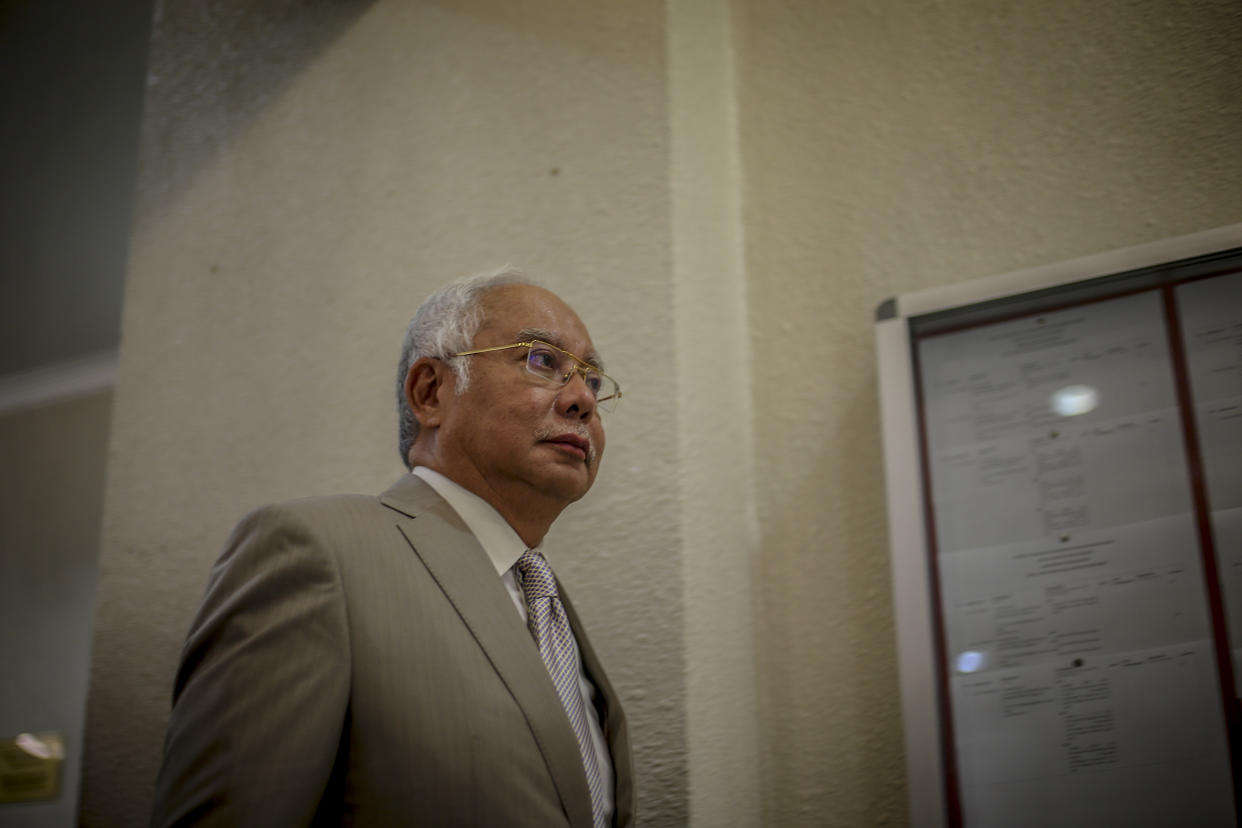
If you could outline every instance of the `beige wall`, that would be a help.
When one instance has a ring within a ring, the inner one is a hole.
[[[681,489],[680,513],[687,706],[684,712],[689,752],[689,809],[695,826],[758,825],[761,815],[751,562],[759,539],[753,499],[752,403],[750,389],[743,261],[731,9],[716,0],[681,0],[668,6],[670,157],[674,306],[674,333],[679,453],[676,475]]]
[[[905,824],[906,816],[871,336],[872,308],[889,295],[1242,220],[1240,19],[1232,3],[976,3],[654,0],[592,4],[476,2],[231,3],[206,19],[188,4],[167,4],[157,17],[108,486],[83,808],[85,825],[137,824],[149,801],[177,650],[211,562],[234,520],[260,502],[315,493],[379,490],[398,474],[390,385],[401,328],[422,296],[442,281],[506,261],[525,266],[578,307],[627,394],[609,425],[609,451],[597,489],[556,526],[552,550],[633,717],[644,826]]]
[[[906,814],[871,327],[874,306],[895,294],[1242,221],[1242,13],[1235,2],[1198,3],[1055,0],[1051,2],[843,2],[743,0],[735,5],[744,220],[754,402],[755,480],[761,541],[756,563],[764,820],[770,826],[903,824]]]
[[[141,825],[156,774],[176,655],[214,559],[234,522],[262,502],[318,493],[381,491],[403,471],[396,448],[393,380],[403,328],[423,296],[447,280],[509,262],[525,267],[577,307],[627,396],[608,424],[608,448],[597,488],[558,523],[549,539],[551,559],[570,589],[633,720],[643,808],[653,826],[686,823],[685,699],[674,374],[650,360],[672,340],[663,4],[656,2],[593,4],[478,2],[235,3],[165,4],[157,15],[143,143],[139,206],[127,291],[107,499],[83,808],[85,825]]]

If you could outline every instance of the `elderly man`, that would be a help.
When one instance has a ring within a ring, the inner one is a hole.
[[[382,495],[315,498],[261,508],[241,522],[216,566],[183,651],[153,815],[153,825],[289,826],[304,825],[514,826],[592,828],[632,825],[635,801],[628,735],[621,707],[571,605],[541,555],[540,543],[559,513],[591,488],[605,444],[601,414],[621,396],[616,383],[605,374],[585,326],[568,305],[511,270],[446,286],[418,309],[406,334],[397,380],[401,454],[411,471]]]

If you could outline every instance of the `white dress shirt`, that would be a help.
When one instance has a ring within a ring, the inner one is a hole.
[[[454,510],[470,530],[487,554],[508,592],[524,625],[528,618],[526,602],[515,572],[515,564],[527,548],[516,532],[490,503],[435,470],[415,465],[412,472],[430,485]],[[614,777],[610,754],[595,704],[596,689],[585,673],[575,639],[573,643],[574,658],[578,666],[578,685],[601,775],[607,820],[611,822],[614,803]],[[534,549],[541,550],[542,543]]]

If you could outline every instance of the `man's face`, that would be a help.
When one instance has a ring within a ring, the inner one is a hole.
[[[604,430],[593,395],[576,372],[567,385],[558,387],[526,371],[527,348],[516,348],[464,357],[471,360],[469,387],[459,395],[449,389],[437,439],[449,465],[449,475],[494,504],[500,501],[520,504],[523,498],[552,499],[565,505],[582,497],[592,485],[604,447]],[[481,298],[485,317],[469,349],[492,347],[537,338],[589,360],[595,352],[586,327],[570,307],[549,291],[526,285],[510,285],[492,289]]]

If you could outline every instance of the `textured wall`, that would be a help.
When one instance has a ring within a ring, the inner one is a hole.
[[[1237,222],[1242,214],[1242,17],[1235,1],[1134,3],[1115,0],[1017,2],[739,0],[736,9],[744,218],[755,409],[756,482],[761,538],[756,577],[766,826],[903,824],[906,815],[871,328],[873,307],[889,295]]]
[[[758,772],[758,734],[753,613],[753,559],[758,537],[753,492],[750,385],[740,210],[740,186],[730,7],[716,0],[679,0],[668,5],[672,220],[679,455],[677,476],[681,489],[681,508],[687,704],[684,712],[690,756],[690,817],[695,827],[759,826],[761,799]]]
[[[566,514],[549,538],[550,556],[570,588],[632,718],[644,825],[672,826],[686,823],[685,689],[681,615],[675,376],[650,362],[650,350],[672,340],[663,4],[649,0],[607,5],[552,2],[231,2],[167,3],[157,11],[142,153],[138,218],[127,290],[104,531],[82,811],[86,826],[141,825],[156,772],[177,652],[211,565],[234,521],[261,502],[317,493],[381,490],[403,470],[396,454],[392,389],[397,350],[407,319],[427,292],[446,280],[508,262],[524,266],[577,307],[626,392],[624,402],[608,420],[609,446],[595,491]]]

